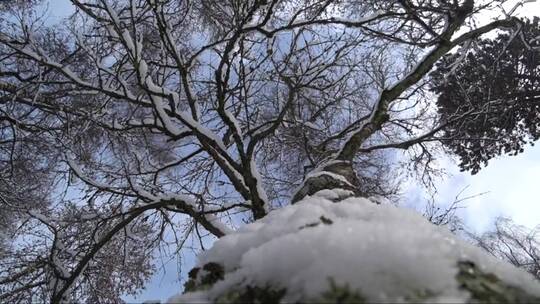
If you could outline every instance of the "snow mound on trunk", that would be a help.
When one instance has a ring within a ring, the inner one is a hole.
[[[529,302],[540,299],[540,285],[527,273],[494,258],[480,249],[459,239],[444,228],[433,225],[414,211],[396,207],[390,204],[376,204],[372,200],[361,198],[349,198],[336,203],[328,199],[328,193],[318,194],[307,197],[295,204],[271,212],[264,218],[241,228],[237,231],[218,240],[212,248],[199,256],[198,267],[191,271],[185,294],[171,298],[169,302],[228,302],[251,301],[263,298],[272,302],[300,302],[309,301],[342,302],[346,300],[354,302],[464,302],[475,301],[488,303],[495,302]]]

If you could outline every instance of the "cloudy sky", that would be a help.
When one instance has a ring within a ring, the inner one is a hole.
[[[438,180],[437,184],[438,192],[435,197],[435,201],[443,205],[451,203],[460,192],[464,190],[460,197],[476,196],[463,202],[464,208],[460,212],[468,227],[477,232],[481,232],[489,229],[497,216],[511,217],[517,223],[532,228],[540,223],[540,146],[526,148],[524,153],[514,157],[504,156],[490,161],[488,166],[475,175],[465,172],[460,172],[455,162],[448,159],[441,162],[449,175]],[[408,200],[407,204],[411,205],[415,202],[428,200],[429,196],[424,190],[412,186],[407,193]]]
[[[526,148],[525,152],[518,156],[513,157],[505,156],[490,161],[489,166],[480,171],[477,175],[472,176],[468,173],[459,172],[457,165],[449,159],[441,160],[441,165],[446,168],[448,175],[437,182],[438,193],[435,197],[436,201],[442,204],[451,203],[457,194],[466,188],[461,197],[484,193],[464,202],[465,208],[461,210],[460,214],[469,228],[477,232],[488,230],[497,216],[511,217],[516,223],[532,228],[540,223],[540,146]],[[159,271],[149,284],[144,292],[136,298],[126,297],[126,301],[143,301],[153,299],[165,300],[179,291],[178,274],[178,260],[172,260],[163,265],[167,272]],[[47,14],[50,22],[58,22],[72,10],[68,0],[51,0]],[[405,205],[414,205],[429,198],[429,194],[412,185],[407,192],[407,197]],[[519,9],[520,15],[529,16],[539,15],[540,9],[540,2],[536,1],[527,4]],[[182,257],[183,266],[182,273],[186,274],[194,262],[194,255],[189,253]],[[511,8],[513,4],[506,7]]]

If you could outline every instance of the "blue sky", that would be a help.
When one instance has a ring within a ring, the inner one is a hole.
[[[179,293],[181,287],[190,269],[194,266],[196,259],[195,254],[191,252],[187,252],[181,255],[180,260],[166,258],[168,259],[160,259],[157,266],[159,267],[157,272],[147,284],[144,290],[138,296],[125,296],[124,300],[129,303],[156,300],[164,302],[169,298]],[[181,263],[181,267],[179,269],[179,263]]]
[[[500,157],[491,161],[489,166],[480,171],[477,175],[472,176],[468,173],[459,172],[457,165],[448,159],[441,160],[441,164],[450,174],[437,182],[438,192],[435,198],[437,202],[450,203],[461,190],[468,187],[463,196],[472,195],[487,192],[486,194],[476,197],[465,202],[466,208],[460,211],[466,225],[477,232],[488,230],[497,216],[505,216],[513,218],[515,222],[532,228],[540,223],[540,146],[526,148],[525,152],[518,156],[512,157]],[[139,302],[149,300],[165,300],[169,297],[179,292],[178,272],[177,261],[171,260],[164,265],[166,272],[160,271],[154,276],[140,296],[124,298],[129,302]],[[47,14],[49,23],[56,23],[73,10],[68,0],[50,0]],[[410,204],[427,199],[427,194],[417,187],[412,186],[408,189],[406,201]],[[522,15],[532,16],[540,12],[540,2],[535,2],[521,8]],[[186,275],[193,264],[195,258],[193,253],[186,253],[182,258],[183,265],[182,274]]]

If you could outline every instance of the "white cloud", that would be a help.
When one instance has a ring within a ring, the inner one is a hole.
[[[461,197],[484,193],[465,202],[466,208],[459,212],[469,227],[477,231],[484,231],[489,228],[496,216],[510,217],[517,223],[532,228],[540,223],[540,146],[526,148],[525,152],[517,156],[503,156],[493,160],[475,176],[467,172],[459,172],[457,165],[450,161],[445,161],[444,166],[450,174],[448,178],[441,180],[437,183],[438,191],[436,198],[437,202],[443,205],[451,202],[460,191],[467,187]]]

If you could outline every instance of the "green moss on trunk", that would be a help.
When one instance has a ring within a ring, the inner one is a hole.
[[[477,303],[540,303],[540,298],[532,296],[520,288],[518,287],[508,285],[503,282],[496,276],[492,274],[481,272],[474,263],[467,261],[463,261],[458,263],[459,272],[456,278],[460,285],[460,288],[468,291],[471,295],[470,303]]]

